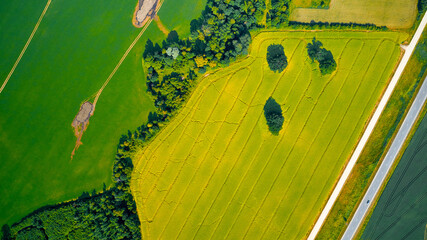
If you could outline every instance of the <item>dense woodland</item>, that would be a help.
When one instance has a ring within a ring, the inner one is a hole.
[[[129,187],[131,173],[133,169],[132,158],[134,152],[147,144],[183,104],[191,91],[198,76],[216,68],[228,66],[233,61],[248,54],[248,50],[251,40],[251,31],[267,28],[322,29],[362,29],[385,30],[385,27],[378,27],[372,24],[312,23],[307,23],[288,22],[290,0],[271,0],[268,7],[265,0],[208,0],[206,7],[199,18],[191,22],[189,37],[182,39],[173,30],[164,41],[160,44],[147,41],[143,58],[147,76],[146,83],[148,92],[152,95],[157,111],[149,114],[148,121],[134,131],[122,136],[118,145],[113,168],[113,186],[100,192],[84,193],[77,199],[67,202],[41,208],[30,214],[17,223],[11,226],[6,225],[2,226],[2,239],[141,239],[140,224],[136,211],[136,206]],[[280,105],[274,103],[269,99],[264,110],[271,132],[276,133],[281,129],[284,119],[281,113]],[[420,0],[419,9],[425,9],[426,0]],[[278,105],[281,114],[276,114]]]

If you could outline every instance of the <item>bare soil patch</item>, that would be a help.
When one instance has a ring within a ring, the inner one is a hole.
[[[79,111],[78,113],[71,124],[74,130],[74,133],[77,138],[75,146],[71,154],[71,161],[73,157],[75,153],[75,152],[81,144],[82,144],[81,139],[85,130],[86,130],[89,123],[89,119],[93,114],[94,107],[92,103],[88,102],[84,102],[81,106]]]
[[[159,0],[139,0],[136,6],[132,21],[133,25],[138,28],[140,28],[144,26],[147,21],[151,18],[152,19],[154,18],[159,7]]]

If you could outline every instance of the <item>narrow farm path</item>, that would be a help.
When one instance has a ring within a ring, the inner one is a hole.
[[[116,72],[126,58],[127,56],[134,46],[139,40],[145,31],[153,20],[153,19],[150,18],[141,31],[128,48],[116,66],[102,86],[98,91],[95,97],[93,104],[93,108],[92,115],[95,110],[96,104],[102,92]],[[157,18],[157,13],[161,7],[164,1],[159,1],[159,5],[156,9],[156,16]]]
[[[45,7],[36,24],[32,32],[20,54],[14,64],[11,70],[0,88],[0,95],[3,90],[14,72],[22,57],[26,51],[34,36],[37,30],[47,11],[50,5],[51,1],[52,0],[48,0]]]
[[[96,104],[105,87],[106,87],[111,79],[115,74],[118,69],[126,58],[131,50],[141,37],[152,21],[152,19],[150,19],[128,48],[113,70],[102,86],[98,91],[95,97],[93,104],[93,107],[92,116],[95,109],[96,105]]]
[[[149,18],[140,32],[134,40],[127,49],[115,67],[101,87],[96,93],[93,103],[91,103],[91,107],[90,114],[86,120],[82,123],[75,125],[75,119],[72,124],[72,125],[75,130],[75,134],[77,138],[76,144],[72,153],[71,154],[71,161],[78,147],[82,144],[80,140],[81,140],[83,134],[86,129],[89,122],[89,118],[94,114],[95,108],[98,100],[103,91],[117,71],[128,55],[153,20],[152,18]],[[156,9],[156,15],[162,4],[163,1],[161,1]],[[84,102],[79,110],[81,111],[83,105],[91,102]],[[79,112],[76,118],[81,113]]]
[[[362,136],[358,144],[342,174],[329,199],[316,222],[308,238],[310,240],[314,240],[321,228],[340,193],[355,164],[368,140],[374,128],[392,93],[398,81],[404,70],[409,59],[412,54],[419,39],[427,23],[427,14],[425,14],[418,28],[404,54],[402,59],[397,68],[386,90],[379,103],[377,108],[367,126],[365,131]]]
[[[77,138],[75,146],[71,154],[70,163],[72,160],[75,152],[82,143],[81,141],[83,134],[86,130],[89,122],[89,118],[93,115],[95,110],[96,104],[101,94],[125,59],[134,46],[138,41],[148,27],[152,20],[150,19],[128,48],[115,67],[107,79],[102,86],[97,92],[93,103],[88,102],[84,102],[80,108],[80,110],[76,117],[73,121],[72,126],[73,126],[76,138]],[[81,113],[84,104],[89,104],[91,107],[90,112],[87,118],[82,122],[75,121]]]

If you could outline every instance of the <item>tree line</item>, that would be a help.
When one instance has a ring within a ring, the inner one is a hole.
[[[208,0],[207,4],[200,17],[191,21],[190,28],[190,37],[181,40],[176,31],[170,32],[166,39],[160,44],[147,40],[143,55],[144,65],[148,72],[146,81],[148,92],[152,95],[156,106],[160,111],[159,113],[169,116],[182,105],[189,93],[198,74],[203,74],[208,70],[227,66],[238,58],[247,55],[251,39],[250,31],[261,28],[270,27],[282,27],[288,25],[289,11],[289,0],[271,0],[271,10],[266,12],[266,0]]]
[[[123,144],[119,144],[113,168],[113,177],[114,184],[111,188],[107,189],[104,183],[103,191],[97,193],[94,189],[92,193],[84,192],[78,199],[55,205],[43,207],[26,216],[20,221],[10,227],[7,225],[2,226],[2,239],[6,240],[13,239],[124,239],[141,239],[140,224],[136,209],[136,205],[129,187],[130,178],[133,168],[132,160],[126,152],[132,150]],[[124,136],[121,141],[128,137]]]

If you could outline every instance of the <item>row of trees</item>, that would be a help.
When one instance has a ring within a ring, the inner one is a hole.
[[[289,25],[289,13],[290,15],[289,8],[289,0],[271,0],[270,3],[271,3],[271,7],[267,15],[266,21],[267,27],[272,27],[281,28]]]
[[[3,239],[141,239],[140,228],[140,223],[136,211],[136,207],[131,194],[126,190],[114,187],[99,194],[92,194],[84,193],[79,199],[58,205],[45,207],[36,211],[29,215],[9,229],[7,225],[3,226]]]
[[[333,23],[319,21],[319,23],[313,20],[309,23],[299,22],[294,21],[290,21],[289,24],[288,28],[295,29],[316,30],[343,30],[347,29],[364,30],[385,31],[389,29],[385,26],[377,26],[374,24],[367,23],[367,24],[352,23],[352,22],[348,23],[332,22]]]

